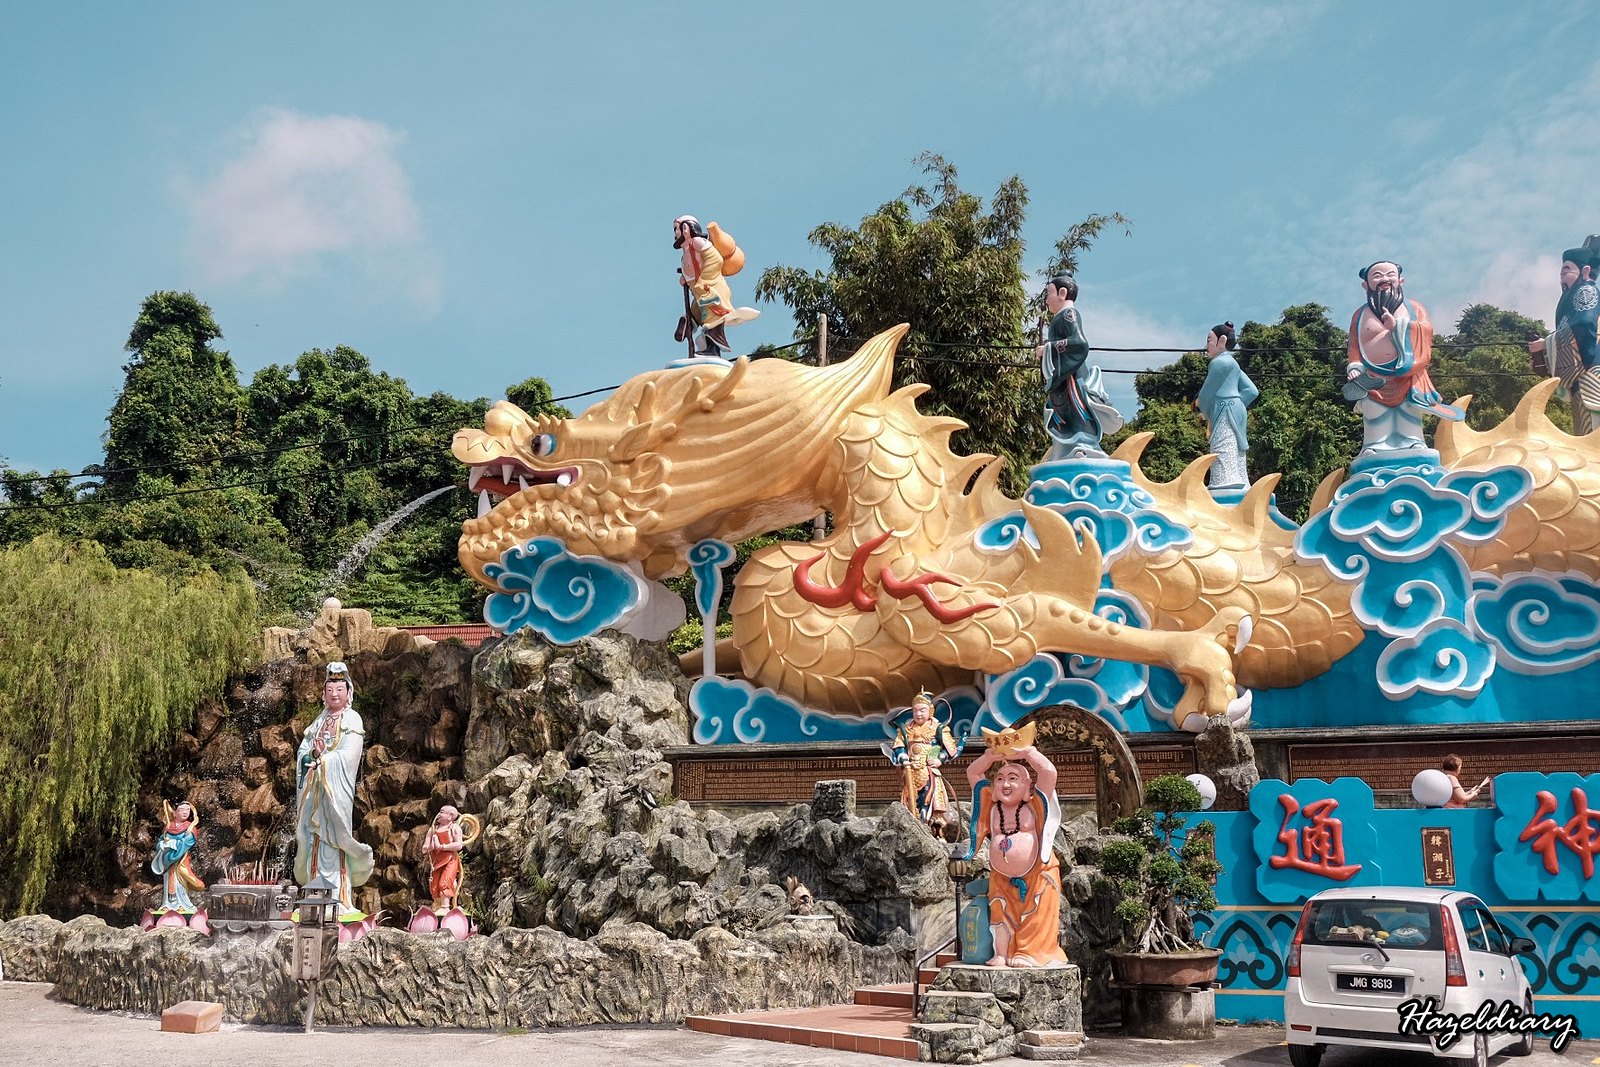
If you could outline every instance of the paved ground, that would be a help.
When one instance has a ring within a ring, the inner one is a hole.
[[[0,981],[0,1065],[21,1064],[55,1067],[123,1067],[178,1063],[188,1067],[296,1067],[319,1063],[344,1067],[394,1067],[437,1062],[456,1067],[501,1067],[511,1063],[563,1067],[717,1064],[721,1067],[825,1067],[905,1062],[871,1056],[699,1034],[673,1027],[628,1027],[526,1032],[432,1031],[363,1028],[323,1031],[307,1036],[292,1028],[226,1025],[221,1033],[202,1035],[162,1034],[154,1018],[85,1010],[53,999],[48,985]],[[1091,1035],[1086,1062],[1141,1067],[1287,1067],[1287,1056],[1277,1027],[1223,1027],[1216,1042],[1174,1043]],[[1530,1059],[1494,1058],[1494,1067],[1570,1067],[1600,1064],[1600,1041],[1576,1042],[1560,1057],[1541,1042]],[[1423,1067],[1438,1062],[1423,1054],[1377,1054],[1338,1048],[1325,1056],[1322,1067]],[[1004,1065],[1029,1062],[1010,1058]]]

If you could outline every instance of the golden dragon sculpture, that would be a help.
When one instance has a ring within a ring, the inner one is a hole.
[[[772,359],[651,372],[632,378],[610,398],[571,420],[529,415],[507,401],[492,407],[481,430],[459,430],[452,448],[480,490],[480,514],[464,524],[458,554],[469,575],[495,589],[487,570],[509,549],[541,534],[556,537],[571,551],[638,565],[651,580],[685,572],[689,548],[707,537],[732,542],[832,512],[833,532],[824,541],[775,544],[753,553],[736,576],[731,646],[744,677],[810,708],[861,717],[906,704],[915,692],[970,683],[976,674],[1001,675],[1049,651],[1166,667],[1184,682],[1173,721],[1192,730],[1240,703],[1247,688],[1293,686],[1328,669],[1367,636],[1351,600],[1355,585],[1297,551],[1296,533],[1274,523],[1269,506],[1277,474],[1259,480],[1236,506],[1217,504],[1203,483],[1213,457],[1202,457],[1171,483],[1152,482],[1137,465],[1149,434],[1130,438],[1117,452],[1157,511],[1193,534],[1182,546],[1124,553],[1108,567],[1111,583],[1143,605],[1149,627],[1122,625],[1094,613],[1103,573],[1101,548],[1087,531],[1049,508],[1012,500],[998,488],[999,463],[992,455],[958,456],[948,446],[961,421],[921,414],[914,403],[926,385],[890,391],[893,354],[907,326],[884,331],[843,364],[817,368]],[[1534,481],[1492,538],[1468,546],[1474,572],[1593,569],[1600,537],[1600,445],[1562,433],[1542,413],[1554,382],[1534,387],[1505,425],[1484,433],[1446,423],[1436,443],[1445,466],[1468,470],[1520,464]],[[977,544],[979,528],[1010,512],[1021,512],[1033,533],[1000,552]],[[1334,500],[1343,474],[1336,472],[1319,487],[1314,512]]]

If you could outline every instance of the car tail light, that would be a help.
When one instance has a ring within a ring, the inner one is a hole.
[[[1440,910],[1445,957],[1445,968],[1446,972],[1445,985],[1449,987],[1466,987],[1468,984],[1459,942],[1450,908],[1443,905]]]
[[[1311,902],[1307,902],[1303,909],[1287,954],[1286,963],[1287,977],[1301,977],[1301,952],[1303,940],[1307,929],[1312,908]]]

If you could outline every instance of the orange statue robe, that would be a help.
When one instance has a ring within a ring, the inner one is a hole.
[[[461,878],[461,860],[459,851],[453,852],[437,850],[437,846],[451,843],[449,829],[442,831],[430,830],[430,858],[432,863],[430,882],[430,894],[435,901],[449,896],[454,904],[458,895]]]
[[[1013,931],[1008,956],[1026,956],[1040,966],[1067,963],[1067,956],[1060,946],[1059,921],[1061,882],[1059,863],[1053,848],[1055,828],[1059,825],[1059,813],[1051,820],[1045,798],[1036,790],[1028,804],[1034,815],[1042,861],[1037,863],[1021,878],[1014,879],[994,870],[991,862],[988,893],[991,925],[1005,925]],[[978,836],[971,845],[974,853],[990,835],[989,812],[985,810],[977,822]],[[991,842],[991,855],[996,845]]]

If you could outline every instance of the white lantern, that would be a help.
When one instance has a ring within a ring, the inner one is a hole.
[[[1419,772],[1414,778],[1412,784],[1412,793],[1415,800],[1424,807],[1443,807],[1453,796],[1453,787],[1449,777],[1444,771],[1437,769],[1426,769]]]
[[[1208,776],[1198,773],[1186,775],[1186,780],[1193,784],[1201,794],[1201,806],[1202,810],[1210,809],[1215,802],[1217,794],[1216,786]]]

